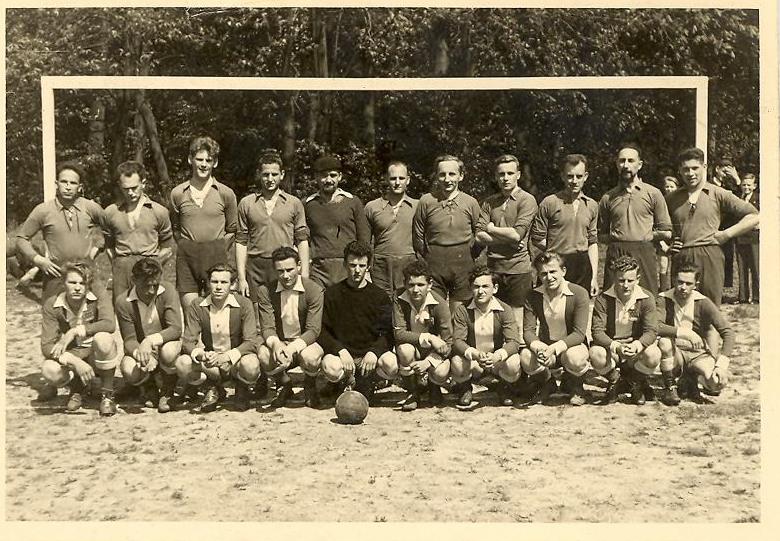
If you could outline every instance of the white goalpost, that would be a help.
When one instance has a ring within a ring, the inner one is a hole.
[[[42,118],[43,182],[44,201],[52,199],[55,194],[54,172],[56,167],[55,136],[55,91],[61,89],[140,89],[163,90],[261,90],[378,91],[495,90],[621,90],[636,89],[659,90],[695,90],[695,145],[706,152],[708,128],[708,76],[626,76],[604,77],[531,77],[483,78],[340,78],[336,79],[314,78],[189,77],[153,76],[146,77],[118,76],[41,76]]]

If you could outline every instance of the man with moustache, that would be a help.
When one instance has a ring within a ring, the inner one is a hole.
[[[522,320],[522,311],[525,299],[532,285],[531,265],[529,247],[529,239],[530,227],[537,211],[536,199],[518,185],[521,176],[519,160],[514,155],[506,154],[497,158],[494,162],[494,177],[501,191],[488,197],[482,202],[480,217],[477,227],[476,240],[482,245],[487,246],[487,259],[488,267],[498,280],[496,296],[511,307],[518,325]]]
[[[264,151],[257,160],[255,179],[259,186],[259,192],[245,196],[238,204],[238,230],[236,236],[236,260],[239,292],[257,302],[258,288],[275,280],[272,256],[273,251],[283,246],[293,246],[297,248],[301,264],[301,276],[309,277],[309,231],[306,221],[303,204],[298,198],[285,192],[280,186],[285,174],[281,157],[274,151]]]
[[[464,163],[458,158],[451,155],[440,155],[434,161],[435,174],[434,189],[421,197],[413,221],[413,246],[418,257],[425,259],[429,265],[434,282],[433,289],[441,296],[449,301],[452,310],[458,302],[467,301],[472,296],[468,281],[469,274],[474,267],[474,261],[472,255],[481,209],[476,199],[458,189],[464,177]]]
[[[343,253],[346,246],[354,240],[369,244],[371,235],[362,202],[359,198],[339,187],[342,180],[342,164],[335,156],[323,155],[314,162],[314,171],[320,189],[305,199],[304,204],[306,218],[310,232],[312,261],[310,271],[310,277],[324,288],[344,280],[348,275],[343,263]]]
[[[589,291],[592,297],[598,294],[597,270],[599,257],[597,228],[598,222],[598,205],[596,201],[584,194],[582,190],[588,179],[588,160],[583,154],[568,154],[561,160],[560,171],[564,186],[562,190],[543,199],[533,223],[531,231],[531,242],[542,251],[549,250],[559,254],[562,258],[567,269],[566,280],[577,284]]]
[[[237,204],[235,194],[231,188],[215,179],[212,173],[218,164],[220,148],[215,140],[206,136],[193,139],[189,148],[188,162],[191,167],[191,178],[173,188],[170,195],[170,205],[174,236],[178,242],[176,286],[186,318],[188,314],[187,306],[205,290],[208,279],[207,270],[217,264],[227,264],[228,254],[237,229]]]
[[[169,212],[165,207],[151,200],[145,193],[147,172],[142,163],[134,161],[125,161],[117,167],[118,182],[123,201],[109,206],[105,209],[104,233],[107,244],[107,252],[112,263],[112,284],[115,302],[118,297],[125,294],[133,286],[132,271],[135,264],[142,258],[154,257],[162,266],[172,256],[173,236]]]
[[[104,217],[103,209],[95,202],[81,196],[85,174],[81,166],[74,162],[63,162],[56,166],[56,199],[38,204],[33,210],[23,224],[16,235],[17,249],[20,254],[43,271],[42,299],[47,299],[57,292],[62,290],[61,267],[64,262],[85,259],[93,260],[104,246],[104,239],[101,229]],[[44,255],[38,253],[30,241],[40,230],[46,247]]]
[[[639,175],[643,164],[638,145],[631,143],[621,145],[616,161],[619,177],[619,183],[601,198],[598,212],[599,234],[609,242],[606,256],[603,288],[607,289],[612,285],[614,276],[611,270],[611,261],[622,255],[629,255],[635,258],[639,264],[640,284],[656,296],[658,289],[658,273],[654,242],[671,238],[671,223],[666,203],[660,190],[642,180]]]
[[[759,224],[759,212],[753,205],[721,187],[715,186],[707,182],[703,150],[689,147],[678,155],[679,176],[684,187],[666,196],[672,219],[674,235],[671,251],[676,254],[672,261],[672,275],[677,275],[679,267],[685,263],[692,263],[699,268],[699,291],[720,307],[725,277],[723,244],[752,230]],[[718,230],[727,218],[734,224],[723,230]]]
[[[373,241],[374,261],[371,272],[371,281],[390,295],[404,285],[403,269],[416,258],[412,242],[412,220],[419,201],[409,196],[407,190],[410,180],[407,164],[399,160],[393,160],[387,165],[386,176],[387,190],[384,195],[367,203],[365,207],[366,217],[370,228]]]

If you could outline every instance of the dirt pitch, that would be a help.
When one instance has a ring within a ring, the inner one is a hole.
[[[333,422],[333,410],[314,411],[302,407],[299,398],[287,409],[240,413],[223,410],[205,416],[179,411],[161,416],[152,410],[124,408],[112,419],[99,418],[94,400],[80,415],[64,415],[64,390],[54,402],[37,403],[39,354],[39,306],[15,290],[10,279],[6,286],[6,519],[10,521],[102,521],[195,520],[224,521],[424,521],[543,522],[575,521],[752,522],[760,520],[760,431],[758,306],[724,307],[738,332],[731,387],[709,405],[684,404],[674,409],[653,402],[641,407],[619,404],[606,407],[537,406],[528,410],[495,407],[492,392],[477,392],[476,399],[486,406],[466,413],[451,407],[425,408],[404,415],[392,407],[403,393],[395,386],[382,391],[380,407],[372,408],[364,425],[343,426]]]

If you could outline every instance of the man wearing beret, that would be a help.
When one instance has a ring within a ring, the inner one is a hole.
[[[362,202],[359,198],[339,187],[342,180],[342,163],[332,155],[323,155],[315,161],[313,169],[320,189],[305,199],[304,208],[307,222],[310,232],[311,254],[310,278],[325,288],[345,279],[348,275],[343,263],[344,249],[351,241],[370,242],[371,234]]]

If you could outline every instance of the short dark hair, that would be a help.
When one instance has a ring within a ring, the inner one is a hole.
[[[618,153],[625,149],[632,149],[636,151],[640,159],[642,154],[641,149],[639,145],[636,141],[631,141],[627,141],[621,142],[618,148]]]
[[[344,261],[346,262],[349,257],[367,257],[370,265],[373,255],[373,251],[370,245],[362,241],[355,240],[347,244],[344,250]]]
[[[697,282],[699,279],[701,274],[700,267],[691,261],[686,261],[679,265],[675,272],[675,276],[680,273],[694,273],[695,279]]]
[[[199,152],[203,150],[207,151],[210,157],[217,161],[220,151],[220,146],[212,137],[205,136],[194,137],[189,146],[189,156],[194,157]]]
[[[298,252],[293,248],[289,246],[283,246],[277,248],[272,252],[271,257],[273,263],[286,260],[291,258],[294,259],[296,263],[300,263],[300,257]]]
[[[117,167],[117,178],[128,177],[137,173],[141,181],[147,179],[148,174],[146,169],[142,163],[132,160],[131,160],[120,163]]]
[[[275,164],[279,166],[282,171],[284,168],[282,157],[278,151],[274,149],[265,149],[261,151],[261,152],[256,162],[256,171],[260,171],[263,164],[264,165],[268,165]]]
[[[159,279],[162,275],[162,268],[158,261],[151,257],[143,257],[134,264],[131,271],[133,279],[141,279],[148,280],[156,278]]]
[[[437,169],[440,162],[449,161],[454,161],[458,164],[459,172],[464,174],[465,168],[464,162],[458,157],[453,155],[447,154],[443,154],[437,156],[434,160],[434,164],[433,168],[435,173]]]
[[[403,270],[404,282],[407,282],[412,277],[424,276],[429,282],[432,278],[430,268],[426,261],[421,259],[413,260],[405,266]]]
[[[566,166],[570,166],[574,167],[580,163],[584,164],[586,171],[588,170],[588,160],[586,156],[582,154],[567,154],[560,160],[559,165],[559,171],[563,172]]]
[[[677,159],[677,163],[679,166],[682,162],[690,160],[696,160],[703,164],[705,160],[704,152],[700,149],[695,147],[691,147],[683,150],[678,154]]]
[[[85,180],[86,173],[84,169],[81,164],[76,161],[69,160],[69,161],[60,162],[56,166],[55,174],[57,178],[61,172],[65,170],[70,170],[76,173],[79,177],[79,181],[82,185]]]
[[[622,255],[610,261],[610,270],[616,273],[620,273],[629,271],[634,270],[639,270],[639,265],[637,261],[633,256],[629,255]]]
[[[514,155],[510,154],[504,154],[494,159],[494,172],[498,167],[499,165],[507,163],[515,163],[519,172],[521,168],[520,160]]]
[[[469,274],[468,278],[469,280],[469,284],[473,284],[476,279],[482,276],[490,276],[491,280],[494,285],[498,283],[498,276],[486,265],[482,264],[478,264]]]
[[[229,272],[231,277],[231,282],[235,281],[237,276],[235,269],[231,266],[227,264],[223,263],[217,263],[208,269],[206,276],[207,276],[207,283],[212,277],[213,273],[218,272]]]
[[[731,157],[726,156],[719,158],[716,162],[716,167],[719,166],[731,166],[733,165],[733,161]]]
[[[544,265],[554,262],[557,262],[562,269],[565,268],[565,263],[562,257],[557,253],[553,251],[545,251],[538,254],[534,260],[533,263],[534,268],[539,269]]]
[[[83,259],[65,262],[61,268],[61,278],[64,283],[68,273],[75,273],[80,275],[84,281],[87,289],[91,289],[94,276],[94,269],[93,264],[90,260]]]

